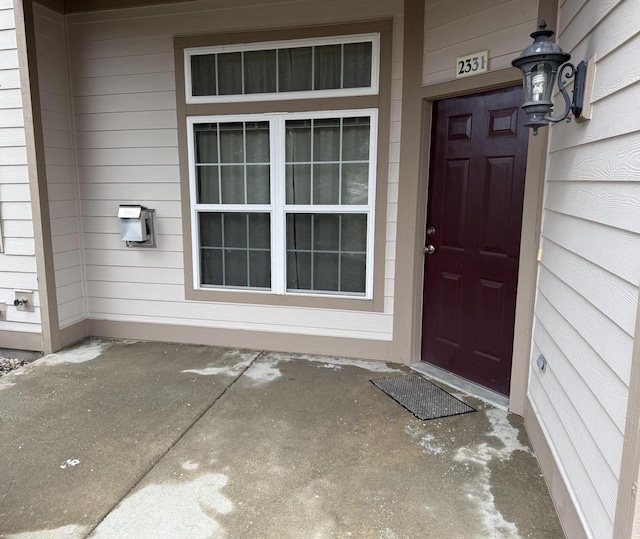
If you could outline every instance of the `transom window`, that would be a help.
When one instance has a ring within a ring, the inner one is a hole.
[[[322,294],[371,298],[372,292],[372,250],[377,124],[377,110],[368,109],[345,111],[192,117],[188,118],[192,221],[194,253],[194,282],[199,290],[212,288],[253,290],[281,294]]]
[[[185,49],[186,93],[188,103],[211,102],[247,101],[373,94],[378,92],[379,34],[319,38],[290,41]]]

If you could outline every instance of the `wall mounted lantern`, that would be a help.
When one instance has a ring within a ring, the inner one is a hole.
[[[564,120],[571,122],[570,111],[577,118],[581,115],[583,106],[587,66],[586,62],[582,61],[576,66],[568,62],[572,57],[549,39],[555,32],[546,29],[546,22],[542,20],[538,30],[529,35],[535,40],[530,46],[523,50],[520,56],[512,61],[512,65],[522,70],[525,96],[525,103],[521,106],[530,119],[524,124],[533,129],[533,134],[537,136],[538,128]],[[553,106],[551,95],[557,75],[558,87],[564,98],[566,106],[565,110],[560,116],[550,116]],[[565,87],[567,80],[575,76],[573,95],[572,101]]]

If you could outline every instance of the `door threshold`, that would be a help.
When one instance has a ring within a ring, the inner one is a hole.
[[[495,407],[508,411],[509,405],[509,398],[485,387],[454,374],[431,364],[422,361],[416,364],[410,365],[411,369],[430,378],[443,383],[476,398],[482,400]]]

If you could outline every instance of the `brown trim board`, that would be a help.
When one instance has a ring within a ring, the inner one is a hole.
[[[43,352],[43,341],[41,333],[36,333],[12,331],[0,331],[0,348]]]
[[[88,335],[98,337],[184,343],[247,348],[251,349],[326,355],[371,360],[388,361],[391,345],[390,341],[379,341],[297,334],[288,334],[189,326],[100,320],[88,319],[87,323]]]
[[[382,312],[384,307],[386,224],[391,103],[393,20],[387,19],[367,22],[249,32],[238,32],[206,36],[174,37],[179,161],[180,167],[184,273],[185,279],[185,299],[190,300],[255,304],[375,312]],[[194,290],[191,233],[191,216],[186,121],[187,116],[199,116],[229,114],[254,114],[270,112],[297,112],[311,110],[378,108],[378,129],[374,248],[374,272],[373,299],[344,298],[309,296],[279,295],[226,290]],[[185,85],[184,48],[190,47],[294,39],[301,38],[370,33],[380,32],[380,71],[378,95],[335,98],[295,99],[262,102],[186,104]]]
[[[219,103],[185,104],[186,116],[220,115],[229,114],[252,114],[315,111],[349,109],[377,108],[382,100],[378,95],[366,95],[366,96],[287,100],[228,103]]]
[[[192,0],[47,0],[57,4],[64,3],[64,13],[75,13],[80,12],[104,10],[145,6],[149,6],[172,3],[187,2]]]
[[[60,347],[63,348],[81,341],[90,335],[87,330],[87,320],[84,319],[60,330]]]
[[[510,68],[490,72],[475,76],[448,81],[428,86],[422,88],[421,96],[425,99],[443,99],[456,96],[502,88],[507,86],[511,86],[522,81],[521,71],[515,68]]]
[[[65,14],[65,0],[38,0],[36,3],[42,6],[50,9],[60,14]]]
[[[59,325],[54,267],[44,146],[34,27],[33,6],[31,0],[14,0],[17,45],[26,140],[27,157],[37,272],[41,312],[43,351],[49,353],[60,349]]]
[[[213,46],[243,43],[254,43],[285,40],[312,38],[380,32],[392,32],[393,19],[382,19],[363,22],[338,23],[329,25],[276,28],[267,30],[244,31],[193,36],[174,37],[174,47],[178,49],[194,47]]]
[[[402,106],[397,229],[402,232],[396,239],[396,267],[394,285],[394,308],[392,360],[406,364],[416,363],[419,359],[420,323],[421,298],[415,297],[422,285],[422,272],[418,270],[423,261],[422,238],[424,231],[420,234],[417,230],[425,228],[421,217],[426,211],[426,201],[419,196],[422,179],[426,177],[425,168],[423,131],[425,116],[431,115],[424,106],[422,98],[422,74],[425,0],[405,0],[404,7]]]
[[[523,415],[527,396],[534,318],[534,310],[537,286],[538,266],[537,256],[540,240],[547,155],[548,130],[544,130],[537,136],[529,135],[523,207],[521,236],[513,345],[509,410],[513,413]]]
[[[629,388],[621,466],[619,478],[613,536],[618,539],[625,539],[633,537],[640,537],[640,507],[638,507],[637,488],[640,472],[640,300],[637,309]]]

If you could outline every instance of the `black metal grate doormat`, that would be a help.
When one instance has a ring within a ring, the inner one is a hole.
[[[421,420],[428,420],[468,413],[476,410],[421,376],[415,375],[402,375],[371,380],[372,383]]]

